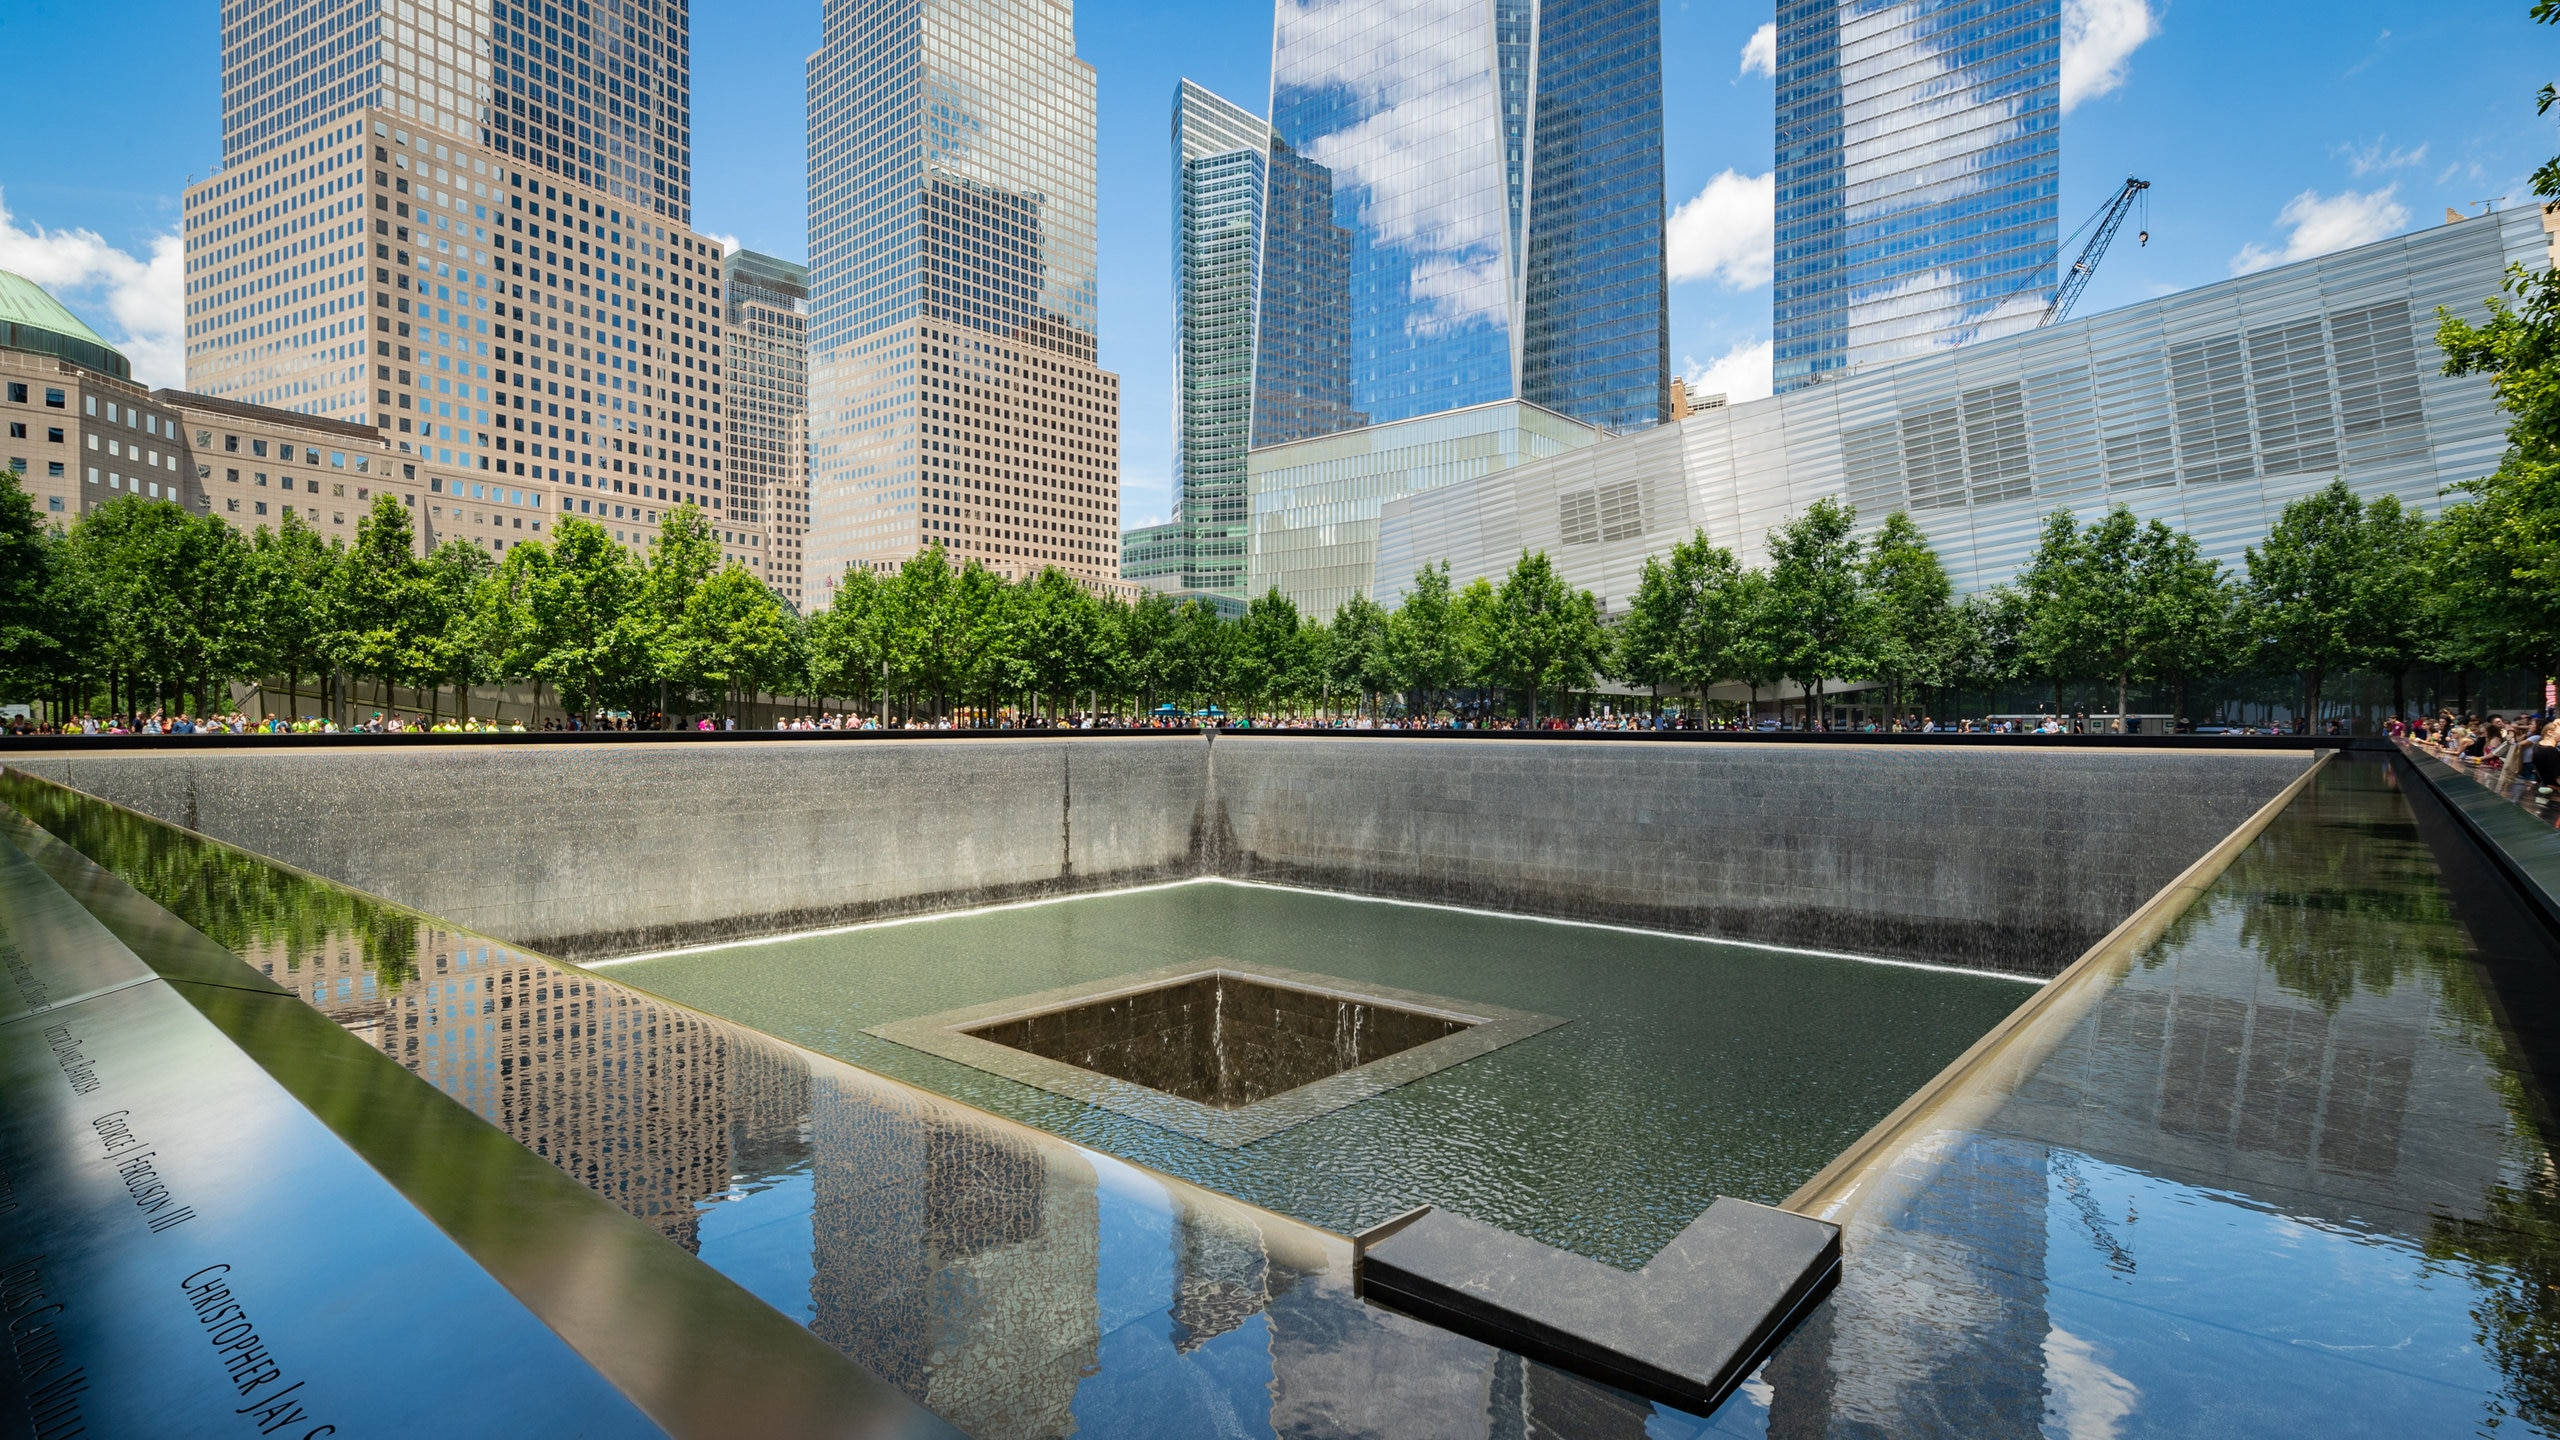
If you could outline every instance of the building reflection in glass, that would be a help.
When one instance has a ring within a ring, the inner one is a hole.
[[[1266,240],[1254,444],[1272,444],[1497,401],[1524,400],[1602,430],[1655,425],[1667,414],[1659,7],[1634,0],[1308,0],[1279,6],[1273,52],[1272,128],[1277,134]],[[1328,355],[1336,334],[1348,335],[1344,393],[1332,393],[1324,364],[1272,366],[1273,357]]]

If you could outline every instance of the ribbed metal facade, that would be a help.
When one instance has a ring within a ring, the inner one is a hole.
[[[1377,598],[1391,604],[1420,564],[1448,558],[1458,579],[1503,573],[1523,548],[1547,551],[1570,581],[1622,609],[1647,557],[1700,529],[1747,564],[1764,563],[1766,534],[1826,496],[1855,504],[1865,533],[1898,508],[1910,512],[1963,592],[2008,582],[2031,555],[2045,514],[2066,506],[2091,519],[2117,503],[2190,532],[2207,554],[2235,568],[2287,504],[2342,476],[2362,496],[2390,495],[2432,514],[2448,486],[2494,469],[2504,445],[2504,418],[2482,380],[2444,376],[2433,338],[2438,307],[2477,316],[2511,264],[2547,264],[2545,228],[2530,207],[2431,229],[1955,352],[1857,374],[1789,394],[1702,412],[1677,424],[1383,505],[1376,542]]]

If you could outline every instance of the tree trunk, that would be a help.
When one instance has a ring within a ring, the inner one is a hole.
[[[2121,672],[2118,677],[2116,708],[2116,734],[2128,734],[2127,703],[2128,677]]]

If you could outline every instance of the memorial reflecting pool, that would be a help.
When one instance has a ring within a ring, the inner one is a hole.
[[[1846,1228],[1842,1284],[1732,1401],[1705,1419],[1651,1405],[1360,1302],[1342,1241],[1222,1194],[1340,1228],[1425,1200],[1622,1265],[1639,1263],[1719,1194],[1778,1201],[2032,991],[2017,982],[1225,884],[1185,885],[649,959],[590,972],[561,965],[20,776],[0,783],[7,801],[399,1063],[974,1435],[1003,1436],[2088,1436],[2560,1434],[2560,1185],[2549,1142],[2548,989],[2450,891],[2391,768],[2331,763],[2163,938],[2122,959],[2049,1051],[1929,1122],[1876,1179],[1832,1211]],[[865,1033],[884,1023],[1207,959],[1307,972],[1565,1022],[1232,1149]]]
[[[1639,1266],[1721,1194],[1777,1204],[2032,992],[2015,980],[1210,881],[610,964],[611,977],[1250,1202],[1346,1233],[1426,1202],[1631,1269]],[[1566,1023],[1232,1150],[867,1033],[886,1022],[1209,958],[1274,966],[1560,1018]]]

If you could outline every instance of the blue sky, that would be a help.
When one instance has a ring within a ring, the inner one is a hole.
[[[2443,220],[2444,210],[2497,196],[2525,204],[2531,167],[2560,147],[2552,122],[2533,115],[2533,94],[2554,72],[2560,31],[2528,23],[2526,0],[2329,0],[2321,5],[2245,0],[2067,0],[2063,222],[2067,233],[2133,173],[2152,181],[2149,247],[2119,242],[2081,306],[2082,314]],[[51,286],[104,333],[127,344],[146,380],[178,383],[179,275],[175,231],[181,189],[218,155],[215,0],[4,0],[0,39],[13,84],[0,137],[0,264]],[[1131,525],[1162,517],[1169,503],[1169,99],[1183,75],[1259,110],[1267,89],[1270,10],[1258,3],[1080,0],[1079,48],[1098,71],[1101,95],[1102,361],[1123,375],[1123,513]],[[1771,79],[1745,60],[1773,11],[1769,1],[1668,0],[1663,15],[1674,363],[1712,388],[1745,397],[1766,387]],[[694,9],[696,227],[796,259],[805,253],[801,65],[818,38],[819,0],[697,0]]]

